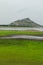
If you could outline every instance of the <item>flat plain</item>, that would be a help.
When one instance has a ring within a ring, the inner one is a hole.
[[[15,35],[32,35],[43,36],[43,31],[31,31],[33,30],[29,31],[28,30],[26,31],[27,30],[24,31],[20,30],[22,31],[16,30],[17,31],[13,30],[0,30],[0,36],[4,36]]]
[[[18,40],[14,39],[8,40],[9,39],[4,40],[6,39],[2,40],[0,38],[0,65],[43,65],[43,41],[39,41],[27,40]]]
[[[0,39],[0,65],[43,65],[43,40],[41,41],[30,40],[16,39]],[[22,34],[20,35],[25,34],[29,34],[27,35],[31,34],[35,35],[33,34],[38,35],[43,35],[43,32],[35,31],[0,31],[0,36],[12,35],[17,34]]]

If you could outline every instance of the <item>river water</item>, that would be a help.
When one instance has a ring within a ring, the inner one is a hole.
[[[0,37],[0,39],[23,39],[34,40],[43,40],[43,37],[38,36],[34,36],[26,35],[12,35],[12,36]]]
[[[41,28],[35,28],[23,27],[0,27],[0,30],[32,30],[43,31],[43,28],[39,27]]]

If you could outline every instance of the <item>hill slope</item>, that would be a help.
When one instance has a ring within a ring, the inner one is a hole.
[[[23,27],[40,27],[42,26],[34,22],[28,18],[26,18],[24,19],[15,21],[10,24],[10,26],[14,26]]]

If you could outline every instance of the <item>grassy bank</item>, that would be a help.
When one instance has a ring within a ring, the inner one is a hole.
[[[21,34],[33,35],[38,35],[43,36],[43,32],[35,31],[13,31],[9,30],[11,31],[7,30],[0,30],[0,36],[4,36],[16,34],[19,34],[23,35]]]
[[[25,40],[15,40],[17,39],[13,40],[15,39],[8,40],[4,40],[6,39],[2,40],[0,38],[0,65],[43,65],[43,41],[39,41]]]

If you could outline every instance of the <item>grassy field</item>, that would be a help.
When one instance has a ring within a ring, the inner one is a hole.
[[[27,40],[21,40],[11,39],[12,40],[5,39],[7,40],[3,39],[5,40],[1,39],[3,40],[0,39],[0,65],[43,65],[43,41],[39,41]]]
[[[43,32],[35,31],[15,31],[9,30],[11,31],[7,30],[0,30],[0,36],[4,36],[16,34],[20,34],[23,35],[21,34],[33,35],[38,35],[43,36]]]

